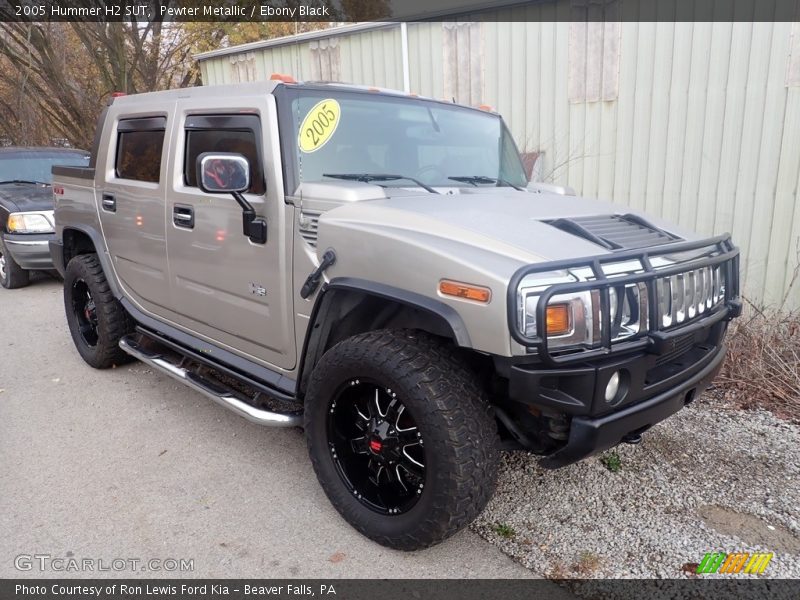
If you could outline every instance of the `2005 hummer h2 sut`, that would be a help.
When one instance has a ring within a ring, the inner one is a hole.
[[[285,77],[270,82],[176,90],[113,99],[100,119],[90,168],[54,168],[57,236],[51,247],[56,266],[64,272],[65,313],[77,349],[89,365],[104,369],[134,356],[259,424],[304,427],[313,466],[330,501],[355,528],[381,544],[410,551],[439,542],[472,521],[493,493],[500,447],[522,448],[541,456],[544,467],[562,467],[627,440],[634,443],[645,430],[688,404],[708,385],[722,364],[727,323],[738,314],[738,252],[727,235],[704,239],[624,208],[528,183],[517,148],[499,114],[387,91],[319,83],[297,84]]]

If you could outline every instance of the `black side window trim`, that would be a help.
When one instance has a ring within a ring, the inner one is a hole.
[[[263,179],[260,186],[264,191],[263,195],[266,195],[266,171],[262,145],[261,117],[256,114],[188,114],[184,124],[183,148],[184,152],[184,160],[182,177],[184,185],[195,188],[198,186],[190,186],[187,176],[187,169],[194,168],[194,164],[189,165],[189,137],[188,132],[197,131],[220,131],[251,132],[255,138],[255,149]]]
[[[121,118],[118,122],[116,132],[116,145],[114,169],[115,178],[133,181],[140,181],[146,183],[153,183],[160,184],[161,168],[163,157],[164,142],[166,141],[166,132],[167,116],[156,116],[154,117],[145,117]],[[122,176],[119,169],[122,149],[122,134],[144,132],[162,133],[161,147],[159,152],[158,169],[158,175],[155,181],[147,179],[140,179]]]
[[[162,116],[156,117],[133,118],[125,119],[120,119],[117,129],[118,133],[122,132],[141,131],[164,131],[166,128],[166,117]]]

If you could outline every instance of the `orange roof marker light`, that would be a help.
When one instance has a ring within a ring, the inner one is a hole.
[[[485,104],[480,104],[477,108],[484,111],[490,112],[494,112],[494,108],[489,105]]]
[[[276,81],[280,81],[289,84],[294,84],[298,82],[290,75],[282,74],[278,73],[274,73],[270,76],[270,80]]]

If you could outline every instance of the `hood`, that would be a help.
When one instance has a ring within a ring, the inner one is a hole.
[[[51,187],[38,184],[20,183],[6,183],[0,185],[0,204],[7,208],[11,212],[46,210],[53,210],[53,195]]]
[[[593,199],[555,194],[522,192],[503,188],[460,189],[438,195],[413,193],[400,189],[385,189],[391,196],[380,199],[349,203],[324,214],[321,222],[334,221],[357,228],[372,227],[403,230],[407,235],[432,236],[453,240],[528,263],[585,257],[625,249],[629,239],[636,238],[636,247],[654,246],[681,239],[697,239],[691,234],[644,215],[627,207]],[[616,229],[615,239],[605,234],[621,223],[631,231]],[[613,215],[627,215],[622,221]],[[645,232],[645,237],[636,235]]]

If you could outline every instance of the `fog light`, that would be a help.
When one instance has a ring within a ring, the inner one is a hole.
[[[620,375],[619,371],[615,371],[610,378],[605,390],[605,398],[606,402],[612,402],[617,396],[619,390],[620,384]]]

